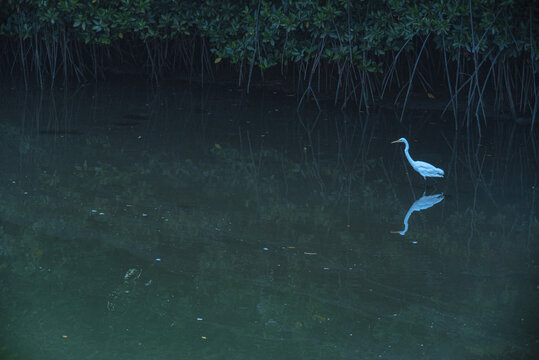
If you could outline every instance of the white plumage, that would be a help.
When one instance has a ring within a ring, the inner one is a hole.
[[[444,177],[444,172],[443,170],[432,165],[426,162],[420,161],[416,161],[412,159],[409,153],[409,144],[405,138],[401,138],[392,142],[392,143],[396,143],[401,142],[405,144],[405,148],[404,151],[407,158],[412,167],[426,180],[427,177]]]

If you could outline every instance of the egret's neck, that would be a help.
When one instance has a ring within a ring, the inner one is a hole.
[[[413,165],[414,161],[411,157],[409,153],[409,145],[407,141],[405,144],[405,149],[404,151],[407,158],[411,165],[412,163]]]
[[[404,228],[400,233],[401,235],[405,235],[405,234],[408,230],[409,224],[408,224],[410,216],[414,212],[413,208],[410,208],[405,216],[404,221]]]

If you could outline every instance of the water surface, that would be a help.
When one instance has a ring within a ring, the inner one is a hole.
[[[411,113],[402,125],[390,110],[368,115],[333,111],[296,113],[296,99],[269,91],[247,95],[233,88],[187,89],[184,85],[153,90],[142,84],[130,83],[48,91],[23,91],[17,87],[2,89],[0,180],[0,356],[6,359],[477,359],[534,358],[538,353],[538,305],[537,249],[539,234],[537,215],[536,166],[526,130],[505,122],[493,123],[481,142],[465,133],[454,134],[450,122],[428,113]],[[446,178],[426,185],[404,159],[401,146],[389,142],[402,136],[409,138],[412,156],[446,169]]]

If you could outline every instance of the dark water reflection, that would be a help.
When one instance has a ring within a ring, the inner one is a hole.
[[[2,89],[0,214],[1,358],[10,359],[340,359],[451,359],[534,358],[538,352],[538,303],[537,252],[538,236],[536,176],[529,135],[510,124],[496,123],[484,143],[476,144],[464,134],[455,135],[444,122],[426,113],[411,114],[410,124],[397,125],[391,112],[359,117],[337,112],[295,114],[295,99],[267,92],[247,97],[234,89],[184,90],[179,86],[152,92],[135,83],[42,93]],[[411,140],[411,155],[446,169],[446,179],[427,186],[403,159],[402,148],[389,143],[402,135]],[[425,195],[445,194],[430,208],[418,206],[403,237],[390,232],[401,229],[407,212],[427,190]]]

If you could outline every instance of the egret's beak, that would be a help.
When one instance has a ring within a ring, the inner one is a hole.
[[[398,140],[393,141],[390,143],[394,144],[392,143],[397,143],[401,141]]]

